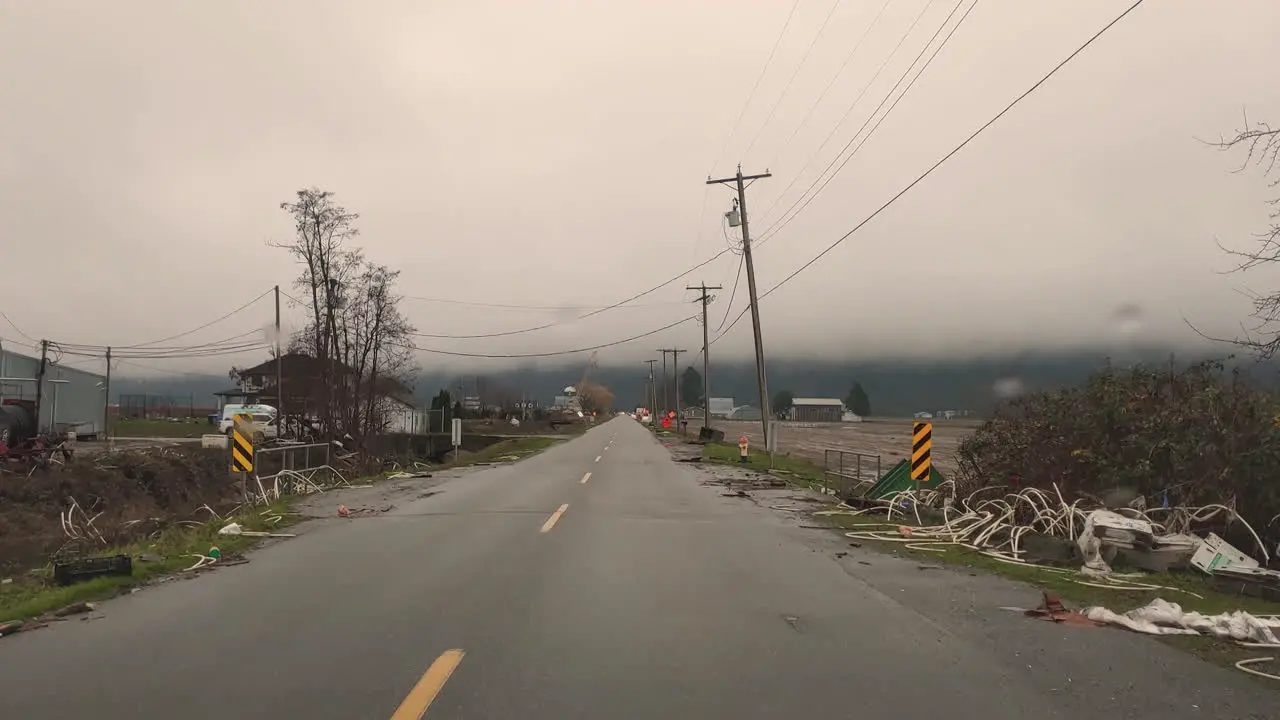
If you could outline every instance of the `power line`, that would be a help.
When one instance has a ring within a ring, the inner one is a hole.
[[[726,312],[716,332],[719,333],[724,326],[728,319],[740,280],[742,275],[742,271],[745,265],[745,260],[740,260],[737,272],[726,307]]]
[[[854,142],[911,72],[965,0],[958,0],[957,4],[889,92],[850,140],[832,160],[819,176],[784,214],[785,219],[775,223],[762,234],[761,244],[773,236],[798,216],[813,201],[860,150],[928,68],[975,7],[979,0],[974,0],[905,87],[851,152],[841,161],[841,156]],[[830,175],[826,174],[838,160],[840,163]],[[796,207],[802,199],[804,203]]]
[[[851,50],[845,57],[837,71],[831,78],[805,114],[799,123],[779,149],[774,154],[773,159],[765,166],[773,166],[807,122],[862,46],[893,0],[885,0],[877,13],[859,38],[854,44]]]
[[[759,138],[772,120],[778,108],[789,92],[796,78],[807,62],[812,52],[823,35],[832,17],[840,6],[842,0],[835,0],[816,33],[776,101],[772,105],[763,123],[752,138],[743,154],[744,157],[748,156]]]
[[[600,305],[528,305],[493,303],[457,300],[444,298],[408,295],[401,295],[406,299],[425,302],[491,308],[539,311],[563,311],[600,309]],[[683,303],[666,302],[664,303],[648,303],[631,305],[628,307],[648,307],[669,306]]]
[[[33,338],[26,333],[3,312],[0,312],[0,315],[18,334],[29,342],[38,344],[39,341]]]
[[[117,350],[156,354],[171,352],[182,352],[197,351],[205,349],[215,349],[263,332],[261,328],[246,331],[226,338],[193,345],[171,346],[149,346],[145,347],[127,346],[123,347],[111,346],[113,353]],[[97,351],[104,352],[109,346],[81,344],[58,341],[49,341],[60,348],[78,351]]]
[[[190,335],[227,319],[243,311],[271,294],[274,290],[267,291],[235,309],[215,319],[190,330],[149,342],[125,346],[113,346],[113,352],[117,349],[133,349],[144,348]]]
[[[815,150],[796,173],[793,178],[772,203],[765,210],[763,215],[767,218],[772,211],[781,201],[827,145],[888,65],[897,54],[928,11],[934,0],[928,0],[911,24],[899,39],[893,49],[881,63],[872,77],[861,89],[820,145]],[[770,228],[766,228],[762,233],[766,233]]]
[[[419,351],[434,354],[462,357],[503,359],[536,358],[569,355],[612,347],[649,337],[695,319],[697,315],[692,315],[678,321],[645,333],[619,340],[588,347],[569,350],[534,353],[507,354],[468,353],[429,348],[415,348]]]
[[[813,182],[809,185],[783,214],[785,220],[781,219],[774,222],[762,232],[761,242],[765,241],[774,234],[779,229],[801,212],[816,195],[821,192],[821,187],[811,195],[810,194],[819,183],[823,183],[822,187],[840,171],[838,169],[828,177],[828,173],[831,169],[841,158],[859,137],[889,100],[907,78],[933,43],[938,37],[964,2],[964,0],[957,0],[951,11],[934,33],[924,45],[920,51],[885,95],[875,109],[870,113],[856,132],[852,135],[847,143],[841,148]],[[967,16],[968,12],[959,21],[952,29],[943,43],[939,45],[938,50],[945,46],[946,42],[951,36]],[[903,91],[902,96],[914,85],[914,78],[909,86]],[[798,173],[793,179],[793,183],[800,178]],[[969,7],[970,12],[978,0],[974,0],[974,4]],[[921,69],[921,74],[928,65],[927,62]],[[856,154],[857,149],[847,157],[851,158],[853,154]],[[929,62],[936,56],[937,50],[934,55],[930,57]],[[863,143],[869,138],[871,133],[868,133]],[[918,78],[919,74],[914,77]],[[858,147],[860,150],[861,144]],[[802,200],[804,204],[801,205]]]
[[[614,304],[602,307],[566,320],[499,333],[493,333],[462,336],[445,336],[414,333],[422,337],[434,337],[438,339],[473,339],[495,337],[505,337],[533,332],[582,320],[623,306],[638,298],[643,297],[682,279],[688,275],[718,259],[730,251],[727,247],[700,263],[657,285]],[[475,357],[488,357],[481,354]]]
[[[819,253],[759,296],[761,300],[766,297],[815,263],[837,247],[915,187],[962,150],[981,134],[993,125],[1023,100],[1033,93],[1103,35],[1146,1],[1136,0],[1133,4],[1109,22],[1050,70],[1039,80],[966,138],[959,144],[865,218]],[[745,308],[726,329],[713,340],[712,344],[727,335],[746,313]]]
[[[114,357],[112,362],[118,362],[118,364],[129,366],[150,371],[190,377],[225,377],[225,375],[214,373],[195,373],[175,370],[147,365],[128,360],[122,360],[116,361]]]
[[[718,166],[723,157],[756,93],[762,80],[770,66],[792,20],[799,4],[800,0],[794,0],[787,17],[763,66],[752,87],[718,155],[713,163],[712,167]]]

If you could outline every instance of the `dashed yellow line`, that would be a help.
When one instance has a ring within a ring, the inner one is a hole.
[[[553,529],[560,518],[568,508],[570,506],[566,503],[561,505],[546,521],[541,528],[541,533],[546,533]]]
[[[419,720],[424,717],[429,707],[463,659],[465,652],[460,649],[452,649],[444,652],[435,660],[393,714],[390,720]]]
[[[591,471],[590,472],[585,473],[580,483],[584,484],[588,482],[592,475]]]

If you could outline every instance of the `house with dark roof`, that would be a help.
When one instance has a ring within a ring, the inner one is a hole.
[[[315,416],[327,399],[330,389],[325,377],[336,378],[355,376],[356,371],[340,362],[332,361],[333,372],[325,373],[324,362],[305,353],[291,352],[237,372],[241,385],[239,389],[217,393],[226,402],[260,403],[276,407],[287,416]],[[425,413],[418,410],[414,402],[411,388],[394,378],[380,377],[377,381],[383,432],[421,433],[426,428]]]

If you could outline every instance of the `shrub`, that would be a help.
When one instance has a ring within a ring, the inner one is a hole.
[[[1091,377],[1083,386],[1022,396],[998,407],[993,418],[978,429],[959,449],[958,493],[965,494],[983,486],[1007,484],[1050,491],[1055,483],[1068,500],[1083,495],[1096,497],[1116,488],[1130,489],[1145,497],[1148,507],[1164,505],[1194,507],[1217,503],[1233,507],[1260,534],[1271,549],[1280,538],[1280,506],[1280,402],[1274,394],[1250,384],[1238,371],[1226,372],[1219,362],[1204,362],[1179,372],[1139,367],[1124,369],[1109,368]]]

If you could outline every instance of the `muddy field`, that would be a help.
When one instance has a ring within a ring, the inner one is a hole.
[[[196,512],[205,503],[220,512],[238,503],[239,489],[229,476],[225,452],[189,447],[167,447],[78,455],[68,463],[26,476],[25,468],[17,465],[0,466],[0,576],[47,563],[54,552],[88,550],[138,539],[181,520],[209,518]],[[71,527],[65,527],[60,514],[71,510]]]
[[[781,423],[778,437],[779,451],[809,460],[819,465],[823,465],[825,452],[829,449],[879,456],[884,471],[910,454],[912,421],[908,419],[873,418],[859,423],[811,424]],[[948,475],[955,473],[958,445],[980,425],[980,421],[965,420],[934,420],[932,458],[939,470]],[[746,434],[753,446],[763,448],[763,438],[759,422],[718,421],[713,427],[725,431],[727,440],[734,441],[742,434]],[[846,457],[846,466],[853,459]],[[697,431],[691,424],[691,431]]]

